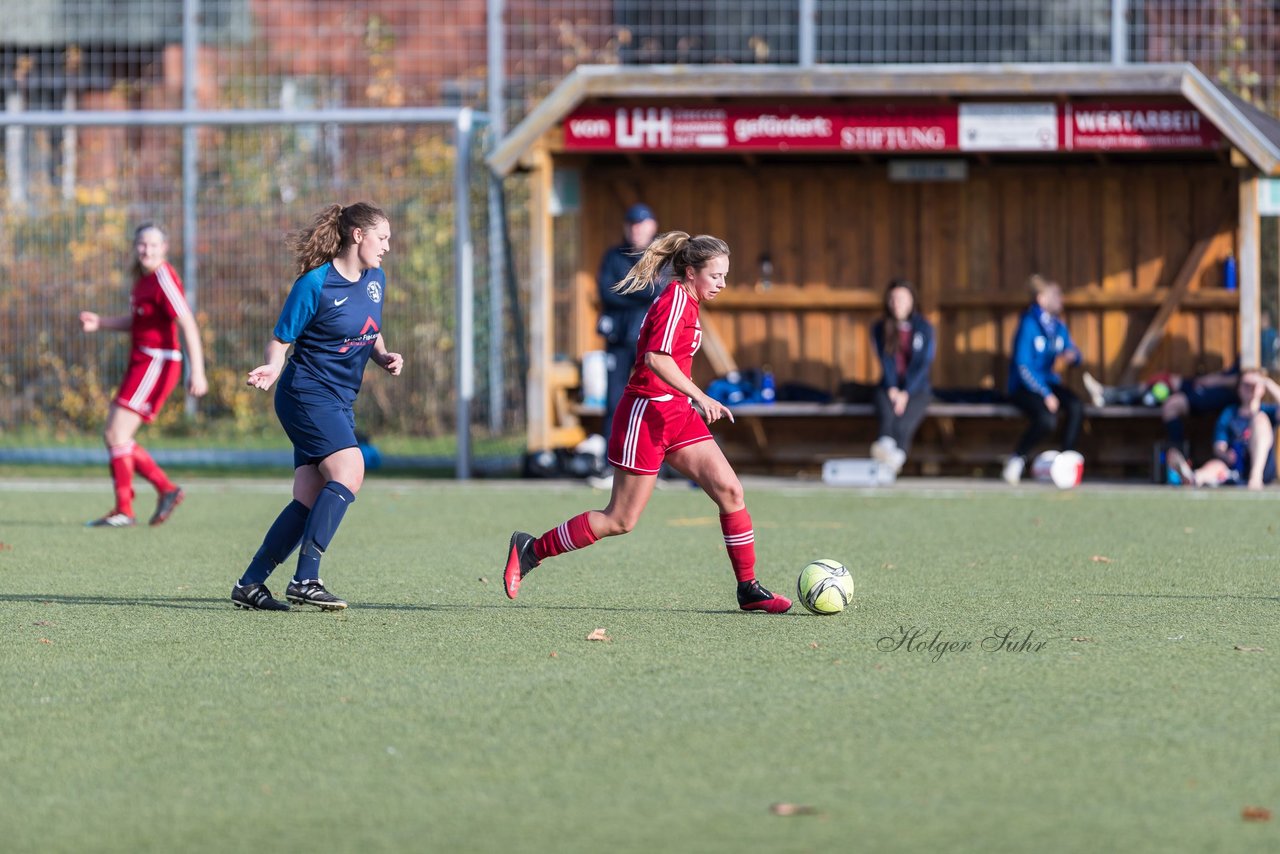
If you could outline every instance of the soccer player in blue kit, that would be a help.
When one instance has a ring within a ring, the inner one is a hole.
[[[265,583],[271,572],[300,546],[296,572],[286,591],[287,601],[332,610],[346,609],[348,603],[326,590],[319,576],[320,561],[364,479],[364,460],[354,432],[353,406],[369,359],[396,377],[404,367],[402,355],[387,351],[381,331],[385,283],[380,261],[389,249],[390,227],[384,212],[367,201],[346,206],[330,205],[306,229],[289,236],[299,276],[289,292],[265,354],[265,363],[249,372],[246,384],[266,391],[276,382],[275,411],[294,447],[293,498],[269,528],[260,547],[230,595],[235,606],[251,610],[289,611],[289,605],[274,598]],[[291,343],[294,352],[285,364]]]

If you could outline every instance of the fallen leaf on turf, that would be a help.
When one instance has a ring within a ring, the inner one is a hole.
[[[489,583],[487,578],[481,575],[478,579],[479,582],[483,584],[487,584]]]
[[[882,564],[882,569],[891,570],[896,568],[894,564],[890,563]]]
[[[39,642],[43,644],[51,644],[53,643],[50,639],[46,638],[41,638],[40,637]]]
[[[50,626],[55,625],[52,621],[46,620],[38,620],[31,625],[36,626]]]
[[[1233,648],[1237,651],[1248,652],[1260,652],[1264,651],[1264,648],[1255,646],[1249,646],[1237,645]]]
[[[771,805],[770,810],[774,815],[783,816],[814,815],[818,814],[818,810],[812,806],[787,803],[776,803]]]
[[[0,551],[12,550],[13,546],[11,544],[0,542]]]
[[[1091,557],[1091,561],[1097,563],[1109,563],[1113,562],[1111,558],[1101,555],[1094,555]]]
[[[558,654],[556,651],[552,651],[549,656],[549,658],[558,658]]]
[[[1193,532],[1195,528],[1189,527],[1184,527],[1184,533],[1189,534]]]
[[[818,649],[819,645],[815,642],[811,642],[809,645],[811,649]]]
[[[1242,809],[1241,816],[1244,821],[1259,821],[1261,822],[1270,821],[1272,814],[1270,810],[1266,808],[1257,806],[1247,806]]]
[[[612,639],[607,634],[605,628],[600,627],[595,629],[585,637],[587,641],[599,641],[606,642]]]
[[[1093,639],[1089,636],[1077,636],[1070,639],[1075,642],[1091,642]]]

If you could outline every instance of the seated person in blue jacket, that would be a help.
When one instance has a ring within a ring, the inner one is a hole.
[[[1004,467],[1003,479],[1013,485],[1020,481],[1027,459],[1038,443],[1056,428],[1059,413],[1063,414],[1062,450],[1074,450],[1079,437],[1083,415],[1083,404],[1075,394],[1064,386],[1054,370],[1055,361],[1062,356],[1074,365],[1080,362],[1081,354],[1073,342],[1062,318],[1063,298],[1060,285],[1034,273],[1027,281],[1033,302],[1021,317],[1015,336],[1008,386],[1010,400],[1028,416],[1029,424]]]
[[[1179,477],[1169,479],[1182,485],[1216,486],[1228,483],[1243,484],[1253,491],[1274,482],[1276,474],[1275,445],[1276,404],[1262,404],[1263,397],[1269,393],[1273,400],[1280,401],[1280,386],[1257,369],[1249,369],[1240,374],[1236,390],[1237,400],[1221,412],[1214,433],[1213,458],[1194,471],[1180,449],[1170,447],[1166,457],[1170,470]]]
[[[906,279],[894,279],[887,286],[884,299],[884,316],[873,325],[872,335],[876,352],[881,362],[882,374],[874,399],[879,421],[879,437],[870,448],[873,458],[899,472],[905,462],[913,437],[921,423],[931,399],[930,371],[935,355],[934,327],[917,311],[915,287]]]

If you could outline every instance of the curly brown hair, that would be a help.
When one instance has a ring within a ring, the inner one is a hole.
[[[356,227],[368,231],[387,219],[383,211],[373,203],[361,201],[348,206],[331,204],[319,212],[310,225],[299,231],[290,233],[286,239],[286,244],[295,255],[295,268],[299,275],[331,261],[354,242],[353,233]]]

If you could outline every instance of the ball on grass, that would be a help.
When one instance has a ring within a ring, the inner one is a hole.
[[[797,598],[806,609],[817,615],[831,615],[839,613],[852,601],[854,585],[851,575],[843,564],[831,559],[819,559],[810,563],[803,568],[797,581]]]

